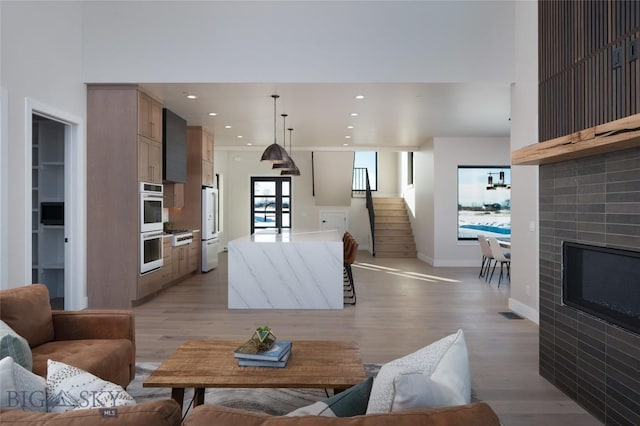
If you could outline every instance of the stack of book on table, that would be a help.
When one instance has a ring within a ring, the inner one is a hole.
[[[273,345],[269,350],[258,350],[253,340],[249,340],[243,344],[234,351],[234,356],[238,361],[239,366],[268,367],[274,367],[281,368],[285,367],[288,360],[291,354],[292,342],[286,341],[276,340]]]

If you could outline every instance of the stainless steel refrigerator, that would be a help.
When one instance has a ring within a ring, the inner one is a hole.
[[[202,262],[201,271],[207,272],[217,267],[218,263],[219,229],[219,219],[218,208],[219,204],[218,195],[218,190],[210,187],[204,187],[202,190],[202,228],[201,232],[202,238]]]

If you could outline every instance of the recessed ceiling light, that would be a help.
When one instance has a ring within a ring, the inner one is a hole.
[[[349,115],[356,117],[354,116],[358,116],[358,113],[354,112]]]
[[[252,143],[247,143],[247,146],[252,146]]]
[[[350,125],[346,127],[348,128],[346,129],[352,129],[355,127],[351,125]]]
[[[190,99],[197,99],[197,96],[195,95],[187,95],[187,98]]]
[[[366,97],[363,95],[357,95],[356,94],[355,99],[360,99],[358,100],[363,99]]]
[[[210,116],[215,116],[218,114],[214,112],[211,112],[207,114]]]
[[[240,139],[244,137],[242,135],[238,135],[237,138],[241,138]]]
[[[225,129],[230,129],[233,127],[229,125],[225,125],[225,127],[224,125]]]
[[[349,144],[348,143],[344,143],[343,146],[348,146]]]
[[[350,139],[352,137],[348,135],[345,136],[346,139]]]

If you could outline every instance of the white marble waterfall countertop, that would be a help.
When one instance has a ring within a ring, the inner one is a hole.
[[[286,230],[284,230],[280,233],[267,231],[257,232],[254,234],[236,239],[235,241],[266,242],[276,242],[280,243],[295,242],[338,242],[342,243],[342,237],[336,230],[324,231],[317,231],[293,233]]]
[[[228,281],[229,291],[228,308],[233,309],[343,309],[343,245],[341,235],[336,231],[319,231],[295,233],[259,233],[233,240],[228,243]]]

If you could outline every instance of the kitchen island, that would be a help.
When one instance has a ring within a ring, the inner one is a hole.
[[[233,309],[343,309],[343,249],[342,236],[336,231],[327,231],[292,233],[284,231],[281,233],[258,233],[228,242],[228,308]]]

